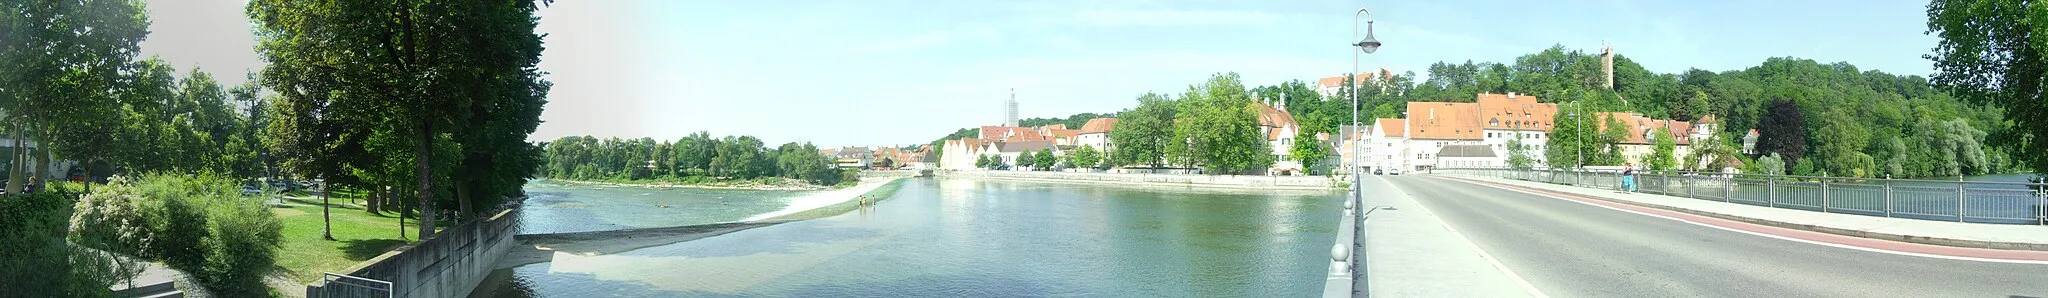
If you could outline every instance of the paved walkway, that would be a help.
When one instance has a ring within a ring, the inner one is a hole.
[[[1420,205],[1401,189],[1394,186],[1377,176],[1367,176],[1361,184],[1365,198],[1365,209],[1386,206],[1366,214],[1366,273],[1372,295],[1377,297],[1535,297],[1519,278],[1513,276],[1464,237],[1448,227],[1433,213]]]
[[[1965,223],[1817,212],[1640,193],[1622,193],[1608,190],[1488,177],[1454,176],[1449,177],[1597,198],[1624,203],[1672,210],[1773,226],[1852,236],[1937,245],[2022,250],[2048,250],[2048,226]]]

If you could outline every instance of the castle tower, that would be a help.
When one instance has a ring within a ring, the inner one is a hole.
[[[1602,45],[1604,46],[1602,54],[1603,72],[1605,79],[1605,87],[1610,90],[1614,89],[1614,51],[1611,45]]]

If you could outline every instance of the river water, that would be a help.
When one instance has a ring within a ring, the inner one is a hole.
[[[523,206],[520,224],[522,234],[539,234],[615,230],[637,228],[667,227],[738,221],[755,215],[783,209],[794,199],[817,192],[803,191],[630,187],[571,184],[538,180],[529,182],[525,189],[529,196]]]
[[[511,281],[489,292],[542,297],[695,297],[760,296],[791,297],[884,296],[988,297],[993,296],[1116,296],[1287,297],[1319,295],[1341,205],[1339,192],[1121,187],[948,179],[906,179],[892,197],[873,207],[836,216],[751,229],[713,237],[605,255],[585,256],[557,253],[552,261],[514,267]],[[778,208],[778,204],[806,192],[726,193],[723,199],[686,196],[662,200],[636,198],[634,192],[605,187],[569,188],[539,184],[535,188],[560,195],[555,205],[626,198],[623,206],[530,212],[522,220],[522,227],[564,231],[669,223],[727,222]],[[629,207],[653,203],[691,211],[680,214]]]

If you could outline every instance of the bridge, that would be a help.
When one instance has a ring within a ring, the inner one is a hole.
[[[1931,297],[2048,297],[2048,285],[2037,281],[2048,274],[2048,227],[2041,226],[2048,195],[2040,184],[2025,183],[1746,175],[1700,175],[1647,171],[1636,177],[1636,192],[1621,192],[1620,177],[1613,173],[1492,169],[1440,169],[1421,175],[1355,177],[1352,190],[1358,202],[1348,203],[1333,254],[1325,296],[1446,297],[1880,296]]]

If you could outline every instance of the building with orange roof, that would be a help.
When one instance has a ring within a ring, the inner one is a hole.
[[[1481,121],[1483,122],[1481,143],[1489,147],[1501,161],[1493,164],[1504,165],[1510,151],[1507,145],[1514,140],[1519,139],[1529,157],[1538,164],[1545,164],[1545,146],[1549,132],[1554,126],[1553,119],[1559,111],[1557,104],[1543,103],[1538,97],[1513,93],[1503,94],[1482,93],[1477,95],[1476,102],[1479,106]]]
[[[1301,173],[1305,168],[1291,156],[1291,150],[1300,129],[1299,125],[1290,113],[1284,110],[1284,106],[1280,107],[1263,102],[1257,102],[1252,104],[1259,127],[1259,132],[1268,143],[1275,162],[1270,170],[1291,173]]]
[[[1109,132],[1113,129],[1118,120],[1117,118],[1096,118],[1088,121],[1083,125],[1076,136],[1076,144],[1083,146],[1091,146],[1105,155],[1112,149],[1108,137]]]
[[[1315,87],[1318,94],[1327,99],[1342,96],[1337,94],[1341,89],[1345,80],[1352,76],[1349,74],[1322,78],[1318,80]],[[1360,74],[1361,78],[1353,81],[1354,86],[1363,86],[1367,82],[1394,78],[1392,72],[1383,68],[1376,72],[1369,72]]]

